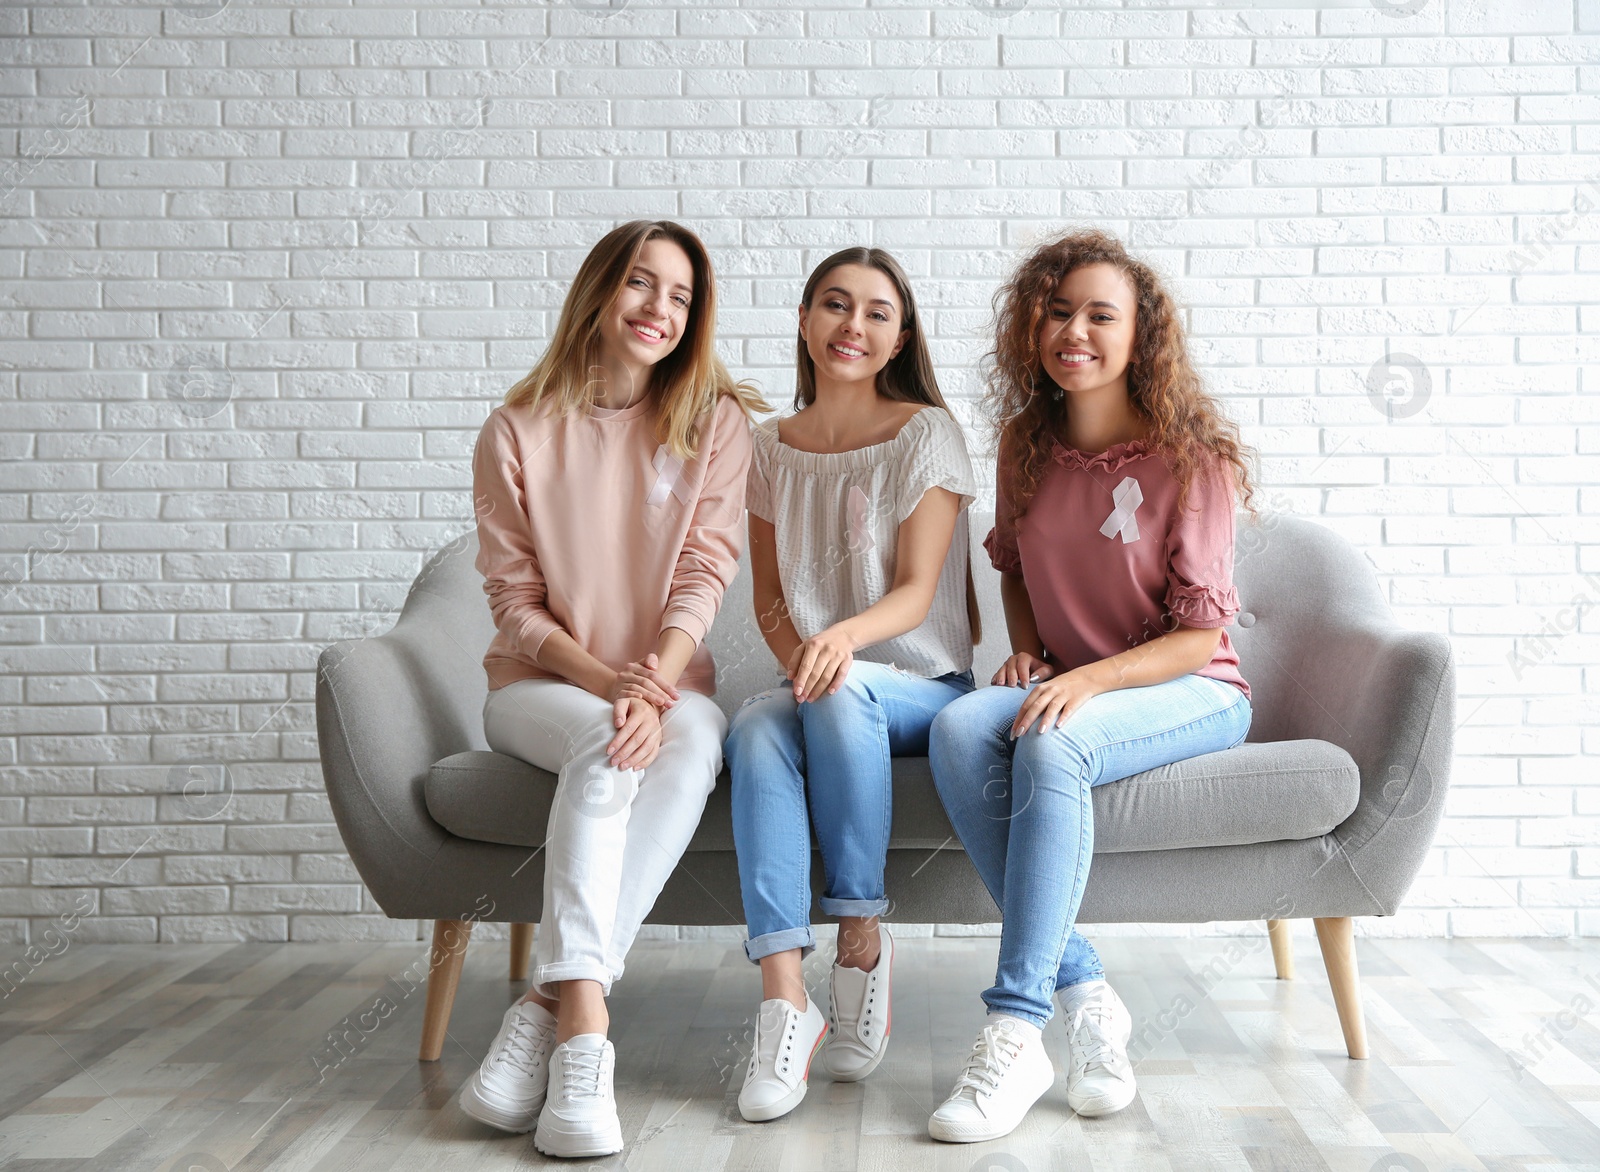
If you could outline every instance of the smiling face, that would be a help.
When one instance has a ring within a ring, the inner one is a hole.
[[[686,331],[695,287],[692,262],[682,247],[670,239],[659,237],[646,242],[615,299],[603,332],[605,343],[625,366],[646,368],[660,361],[675,349]]]
[[[1099,263],[1076,268],[1059,281],[1040,327],[1038,346],[1044,371],[1055,384],[1069,394],[1103,388],[1124,381],[1134,350],[1137,294],[1123,273],[1112,265]]]
[[[842,383],[874,378],[903,347],[911,331],[902,327],[903,306],[893,281],[882,271],[865,265],[843,264],[830,271],[819,281],[810,306],[802,306],[799,311],[800,331],[819,378]]]

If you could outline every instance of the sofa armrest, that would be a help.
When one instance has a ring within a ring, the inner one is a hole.
[[[1421,867],[1436,834],[1443,812],[1453,749],[1455,687],[1453,655],[1449,642],[1441,635],[1375,622],[1361,625],[1334,623],[1304,632],[1293,644],[1297,652],[1292,663],[1272,662],[1255,671],[1263,686],[1276,689],[1271,726],[1252,730],[1251,740],[1318,738],[1337,744],[1349,753],[1360,769],[1361,793],[1356,809],[1331,834],[1355,873],[1386,914],[1393,914]]]
[[[430,672],[406,630],[398,628],[383,636],[331,644],[319,657],[316,687],[316,715],[323,776],[335,819],[356,868],[380,907],[396,906],[428,870],[428,863],[450,837],[425,809],[424,786],[433,762],[472,746],[463,731],[450,728],[453,705],[430,695]]]

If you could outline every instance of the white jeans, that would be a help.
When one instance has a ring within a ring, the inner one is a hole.
[[[615,734],[612,704],[576,686],[561,681],[527,679],[490,691],[484,707],[485,736],[490,748],[559,775],[547,826],[542,914],[534,950],[534,988],[541,996],[557,996],[556,982],[577,979],[597,980],[606,994],[624,971],[624,959],[642,922],[689,843],[720,770],[727,720],[713,700],[703,694],[680,688],[680,699],[664,714],[662,745],[656,758],[645,770],[612,768],[604,750]]]

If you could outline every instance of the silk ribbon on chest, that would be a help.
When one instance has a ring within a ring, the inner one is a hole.
[[[647,497],[647,504],[655,508],[664,505],[669,495],[677,497],[680,502],[688,505],[690,498],[690,490],[683,475],[685,465],[683,461],[673,456],[665,444],[659,446],[653,458],[653,465],[658,475]]]
[[[1143,501],[1142,491],[1137,478],[1130,476],[1124,478],[1113,492],[1113,509],[1100,527],[1099,532],[1109,539],[1120,535],[1124,545],[1139,540],[1140,535],[1136,514]]]

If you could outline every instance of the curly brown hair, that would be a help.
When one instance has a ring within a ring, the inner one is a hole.
[[[1242,443],[1237,426],[1206,391],[1188,353],[1178,309],[1154,268],[1130,255],[1120,240],[1105,231],[1086,228],[1040,243],[994,296],[994,348],[990,351],[984,407],[994,428],[1000,460],[1008,465],[1014,521],[1025,512],[1040,483],[1055,441],[1066,436],[1068,398],[1046,393],[1056,388],[1044,371],[1038,345],[1040,329],[1059,284],[1068,273],[1089,264],[1106,263],[1123,273],[1137,295],[1134,346],[1127,377],[1130,401],[1137,415],[1149,425],[1149,443],[1166,458],[1180,486],[1179,506],[1186,504],[1195,477],[1220,467],[1230,469],[1238,501],[1255,517],[1249,462],[1254,453]]]

